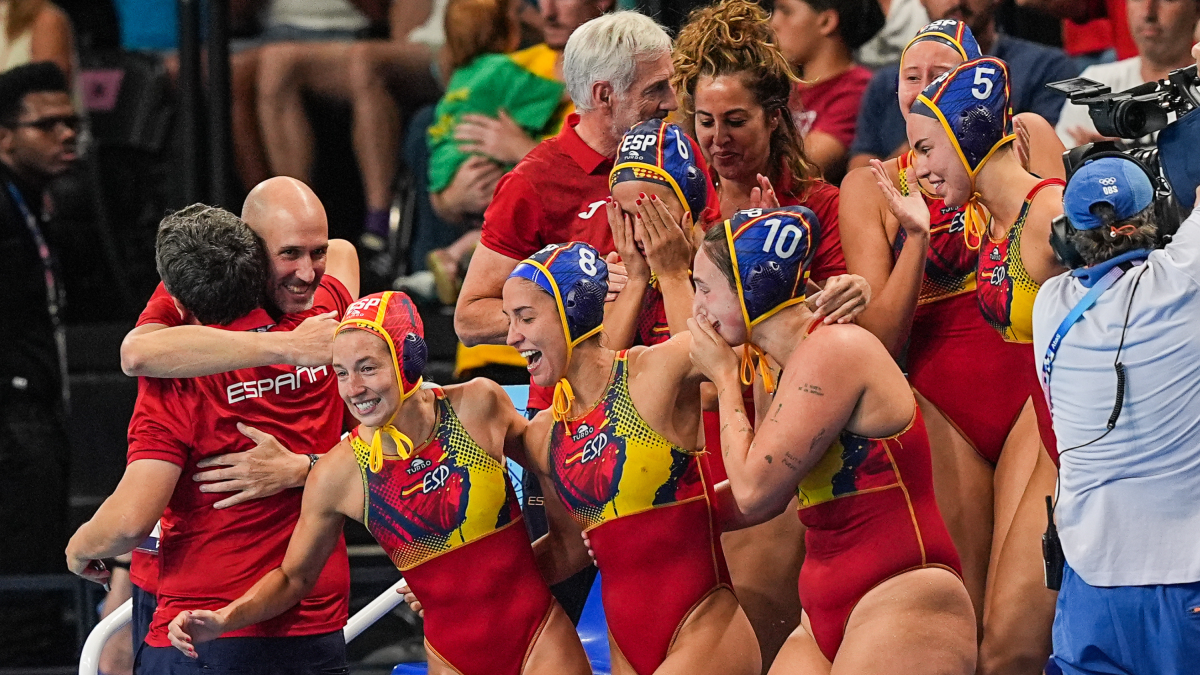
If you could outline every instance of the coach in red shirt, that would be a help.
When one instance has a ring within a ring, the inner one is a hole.
[[[248,581],[280,560],[299,509],[300,491],[286,489],[303,485],[314,454],[323,453],[335,444],[342,426],[335,380],[328,371],[329,339],[337,318],[357,293],[357,263],[353,248],[346,242],[328,241],[324,209],[305,185],[290,179],[271,179],[252,191],[243,212],[267,248],[270,308],[252,311],[220,329],[186,323],[175,301],[161,286],[123,347],[125,365],[148,375],[198,376],[238,367],[243,370],[194,380],[142,380],[130,435],[130,464],[118,490],[72,540],[73,568],[93,558],[131,549],[163,514],[162,607],[200,591],[206,600],[234,593],[241,577],[221,562],[215,569],[208,564],[223,557],[241,562]],[[255,628],[249,634],[292,636],[335,632],[345,620],[348,568],[344,550],[329,563],[339,601],[327,596],[279,622]],[[159,589],[158,559],[136,554],[131,576],[142,591],[135,589],[135,609],[152,609]],[[222,532],[222,537],[193,539],[195,531]],[[151,618],[134,616],[143,634]],[[222,501],[215,492],[236,492]],[[196,474],[196,468],[225,467]],[[182,472],[192,479],[175,483]],[[142,645],[135,625],[135,647]],[[238,430],[238,420],[252,428]]]
[[[609,194],[608,179],[622,134],[634,125],[650,118],[663,118],[678,106],[669,80],[673,72],[670,37],[652,20],[636,12],[622,11],[595,18],[576,29],[564,47],[563,78],[578,113],[571,115],[559,134],[535,147],[512,171],[501,178],[484,217],[481,244],[474,253],[455,310],[455,329],[464,345],[504,344],[509,324],[500,307],[503,282],[519,262],[548,244],[576,241],[586,242],[605,255],[615,248],[603,205]],[[530,392],[530,408],[545,409],[549,397],[536,388]]]

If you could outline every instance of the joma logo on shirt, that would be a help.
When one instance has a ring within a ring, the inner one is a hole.
[[[285,373],[273,378],[268,378],[234,383],[227,387],[227,395],[228,403],[232,404],[246,399],[262,397],[272,392],[281,393],[298,389],[305,384],[312,384],[328,374],[328,366],[323,365],[316,367],[298,367],[295,373]]]

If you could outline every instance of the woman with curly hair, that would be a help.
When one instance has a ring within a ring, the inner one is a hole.
[[[854,291],[862,294],[860,301],[865,307],[871,290],[860,279],[847,277],[835,287],[825,282],[847,273],[838,233],[838,189],[821,178],[819,169],[805,156],[802,139],[787,106],[797,77],[779,48],[767,14],[755,3],[744,0],[728,0],[694,11],[678,36],[673,59],[675,72],[672,82],[678,92],[684,125],[694,125],[696,139],[707,159],[724,219],[747,207],[806,206],[820,222],[820,235],[811,269],[811,281],[827,289],[814,299],[819,314],[846,304],[842,301]],[[724,535],[722,539],[737,594],[758,636],[765,670],[800,619],[800,602],[795,590],[804,550],[803,527],[797,519],[784,514],[760,526]],[[706,396],[705,431],[708,462],[718,478],[723,474],[715,399]],[[848,308],[830,312],[825,321],[847,320]],[[757,389],[758,410],[766,411],[766,393],[760,385]]]

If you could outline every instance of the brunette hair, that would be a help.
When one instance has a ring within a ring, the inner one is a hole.
[[[519,27],[510,12],[511,5],[520,0],[450,0],[445,11],[444,24],[446,36],[446,45],[452,71],[463,67],[480,55],[491,53],[505,53],[509,51],[515,35],[519,35]]]
[[[702,245],[706,253],[726,279],[731,288],[736,288],[736,277],[725,229],[723,223],[718,223],[709,228],[705,233]]]
[[[1088,266],[1105,261],[1132,250],[1155,248],[1158,238],[1158,227],[1154,203],[1126,220],[1118,221],[1111,205],[1102,202],[1092,205],[1091,212],[1102,220],[1103,225],[1092,230],[1077,230],[1069,235],[1070,241]],[[1132,228],[1118,233],[1128,225]]]
[[[799,81],[792,67],[779,49],[766,12],[757,4],[748,0],[723,0],[719,4],[694,10],[677,38],[673,59],[675,71],[672,82],[680,96],[680,112],[690,124],[694,124],[696,87],[702,76],[736,75],[768,115],[779,114],[779,123],[771,134],[768,176],[778,187],[786,169],[792,181],[791,191],[802,198],[814,182],[820,178],[820,169],[808,160],[803,149],[803,141],[790,112],[788,105],[794,84]],[[714,171],[714,184],[720,181]]]
[[[161,221],[156,240],[156,265],[166,290],[203,324],[226,325],[260,306],[266,294],[267,257],[260,240],[250,228],[237,216],[223,209],[202,204],[194,204],[168,215]]]

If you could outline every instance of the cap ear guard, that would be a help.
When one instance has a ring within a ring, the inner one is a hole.
[[[749,341],[753,327],[787,307],[804,302],[809,270],[820,234],[820,224],[815,214],[805,207],[795,206],[767,210],[751,209],[738,212],[723,224],[734,274],[735,286],[747,333],[742,356],[742,382],[748,386],[753,380],[754,365],[756,360],[767,390],[774,392],[774,382],[761,349]]]
[[[405,337],[402,347],[402,370],[406,381],[413,382],[421,378],[427,363],[428,350],[425,340],[415,333],[410,333]]]
[[[555,300],[566,343],[567,363],[569,367],[574,347],[603,330],[604,303],[608,290],[608,265],[594,248],[582,242],[572,242],[567,244],[549,245],[518,264],[509,277],[525,278],[535,283]],[[569,412],[574,399],[570,384],[565,376],[556,384],[551,413],[556,421],[564,420]]]

